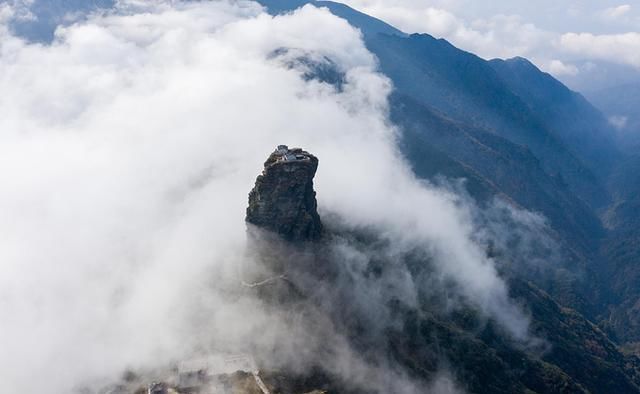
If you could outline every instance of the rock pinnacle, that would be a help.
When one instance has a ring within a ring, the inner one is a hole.
[[[246,214],[246,222],[275,233],[288,241],[312,241],[320,238],[322,231],[322,225],[317,210],[316,194],[313,187],[313,181],[318,165],[318,159],[313,155],[299,148],[290,149],[285,145],[279,145],[264,164],[264,170],[257,178],[255,186],[249,195],[249,204]]]

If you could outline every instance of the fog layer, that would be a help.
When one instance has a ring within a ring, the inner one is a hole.
[[[229,350],[254,342],[268,341],[280,333],[276,317],[266,315],[256,300],[228,298],[228,291],[240,282],[238,266],[246,264],[244,216],[248,193],[265,159],[278,143],[302,147],[321,158],[316,184],[321,215],[338,217],[343,227],[375,230],[399,251],[421,249],[430,254],[440,275],[457,284],[457,294],[497,321],[516,339],[527,338],[527,319],[509,299],[504,284],[484,250],[474,242],[471,210],[454,194],[416,179],[396,148],[396,131],[387,121],[387,97],[393,87],[376,69],[376,59],[365,49],[358,31],[327,11],[308,6],[292,14],[271,18],[255,2],[143,2],[121,0],[114,10],[89,16],[88,21],[58,29],[52,45],[29,44],[14,36],[6,26],[21,13],[7,4],[0,6],[0,308],[0,363],[5,391],[66,393],[80,381],[119,373],[126,366],[150,366],[181,357],[204,344]],[[308,62],[291,62],[286,53],[296,53],[331,63],[345,77],[341,89],[308,77]],[[417,283],[407,283],[401,291],[408,301]]]

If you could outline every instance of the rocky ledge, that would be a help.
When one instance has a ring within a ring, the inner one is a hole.
[[[290,149],[285,145],[279,145],[264,164],[264,170],[257,178],[255,186],[249,195],[249,204],[246,214],[246,222],[277,234],[287,241],[312,241],[321,237],[322,231],[322,224],[317,211],[316,195],[313,185],[313,181],[318,165],[318,159],[313,155],[299,148]]]

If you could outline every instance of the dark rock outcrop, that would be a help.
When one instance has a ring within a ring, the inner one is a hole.
[[[318,213],[313,181],[318,165],[318,159],[310,153],[298,148],[289,149],[286,145],[280,145],[269,157],[265,163],[263,173],[257,177],[255,186],[249,195],[249,205],[247,209],[246,222],[277,234],[287,241],[311,241],[319,239],[322,233],[322,225]]]

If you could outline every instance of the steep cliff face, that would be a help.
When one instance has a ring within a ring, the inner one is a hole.
[[[249,204],[246,215],[246,222],[277,234],[287,241],[311,241],[319,239],[322,233],[322,225],[318,213],[313,181],[318,165],[318,159],[310,153],[298,148],[289,149],[286,145],[280,145],[269,157],[265,163],[263,173],[257,177],[255,186],[249,195]]]

